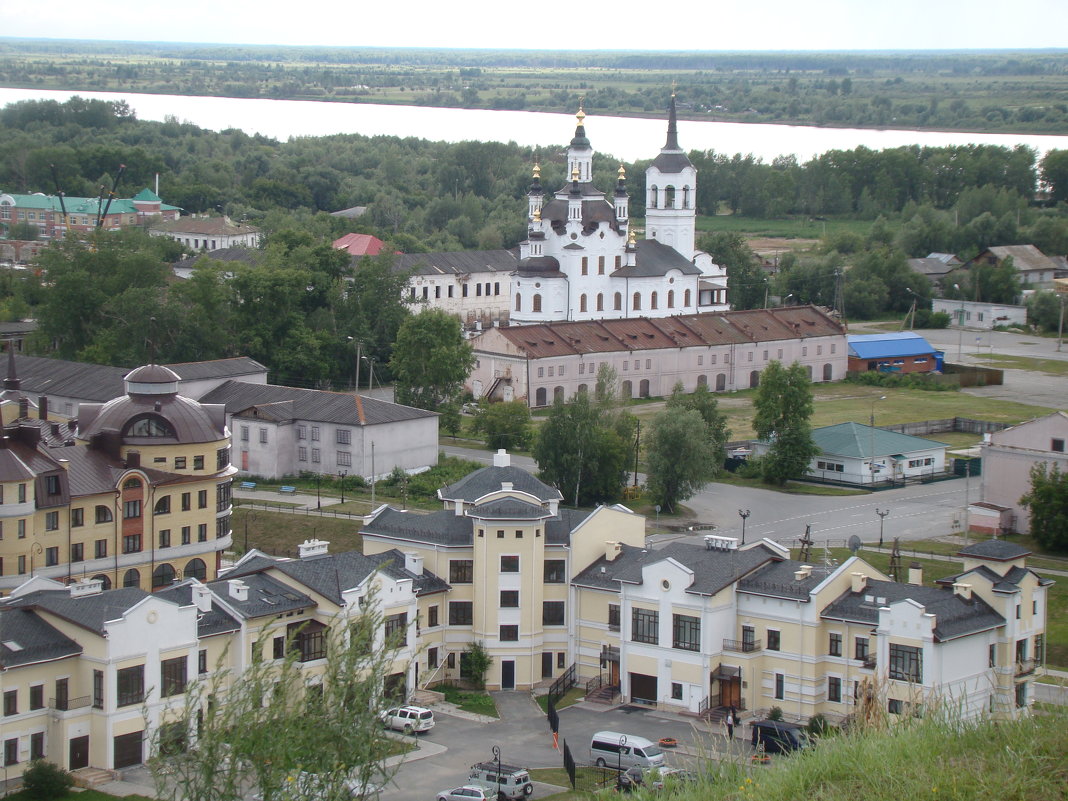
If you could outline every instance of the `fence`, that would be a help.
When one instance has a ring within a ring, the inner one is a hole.
[[[565,695],[568,690],[576,684],[576,665],[573,663],[567,670],[556,679],[550,687],[548,693],[549,702],[555,705],[558,700]]]
[[[982,434],[999,431],[1009,427],[1008,423],[994,422],[962,417],[952,417],[899,424],[883,425],[876,427],[883,430],[915,436],[921,436],[949,432],[959,432],[977,434]]]

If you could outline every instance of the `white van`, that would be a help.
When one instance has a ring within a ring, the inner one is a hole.
[[[630,767],[649,768],[662,767],[665,763],[664,754],[657,744],[643,737],[602,730],[593,736],[590,748],[590,762],[597,766],[625,770]]]

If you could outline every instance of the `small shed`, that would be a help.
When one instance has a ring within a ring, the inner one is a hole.
[[[848,351],[848,372],[864,372],[873,371],[899,373],[931,372],[936,370],[939,362],[936,356],[939,352],[927,342],[923,336],[910,331],[862,335],[847,335]]]

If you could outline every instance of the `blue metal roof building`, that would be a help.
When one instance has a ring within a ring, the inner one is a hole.
[[[847,335],[847,341],[849,360],[848,370],[861,372],[875,370],[887,372],[925,372],[937,369],[936,355],[940,353],[920,335],[913,332],[895,332],[866,335]]]

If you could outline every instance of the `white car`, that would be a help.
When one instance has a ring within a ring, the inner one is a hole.
[[[489,801],[494,798],[495,792],[476,785],[466,785],[461,787],[438,793],[436,797],[436,801]]]
[[[381,718],[384,726],[393,730],[402,731],[407,734],[429,731],[435,724],[433,712],[426,708],[408,705],[406,706],[390,708],[381,713]]]

